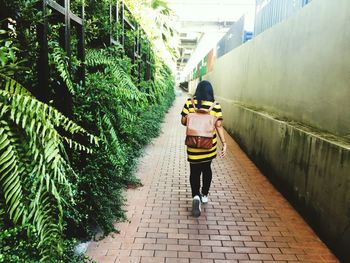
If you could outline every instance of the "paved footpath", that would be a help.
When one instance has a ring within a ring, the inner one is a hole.
[[[191,195],[189,181],[189,166],[186,160],[184,141],[185,128],[180,125],[180,112],[186,97],[178,97],[174,105],[170,110],[162,127],[162,134],[149,145],[140,161],[137,174],[141,179],[144,186],[136,189],[130,189],[126,192],[127,202],[126,208],[128,221],[116,224],[121,234],[112,234],[100,241],[90,243],[86,254],[99,263],[119,262],[124,263],[142,263],[146,262],[159,263],[177,263],[272,262],[339,262],[292,207],[268,181],[241,150],[231,137],[226,134],[226,140],[228,144],[228,155],[224,158],[218,158],[213,161],[213,181],[209,196],[209,203],[202,206],[202,215],[198,218],[191,217]]]

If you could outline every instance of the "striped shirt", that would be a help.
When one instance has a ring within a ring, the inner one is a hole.
[[[210,149],[204,149],[192,148],[187,146],[187,151],[188,161],[191,163],[195,163],[206,162],[211,160],[215,158],[217,154],[217,138],[216,131],[214,131],[213,142],[213,147]],[[194,113],[195,111],[192,104],[191,99],[192,98],[188,98],[182,110],[181,115],[184,117],[188,115],[190,113]],[[223,120],[221,106],[218,102],[210,112],[210,114],[216,116],[219,120]],[[202,108],[207,109],[209,109],[213,102],[207,101],[202,101]],[[197,100],[194,100],[196,108],[197,108]]]

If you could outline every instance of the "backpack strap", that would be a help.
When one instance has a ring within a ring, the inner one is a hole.
[[[197,110],[195,105],[194,98],[192,96],[191,100],[193,107],[195,111]]]
[[[214,101],[210,108],[208,110],[209,114],[210,112],[210,111],[214,108],[217,103],[218,102]]]
[[[208,110],[209,114],[210,112],[213,108],[214,108],[217,103],[218,102],[214,101],[210,108]],[[197,111],[197,109],[195,105],[194,99],[192,96],[191,100],[194,110]]]

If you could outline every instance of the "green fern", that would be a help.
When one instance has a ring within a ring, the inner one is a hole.
[[[62,255],[63,251],[62,231],[64,227],[62,206],[64,202],[72,201],[72,191],[68,175],[74,173],[63,156],[63,142],[65,141],[74,149],[92,152],[89,148],[60,134],[57,129],[62,129],[72,135],[79,133],[89,137],[91,143],[98,145],[98,138],[89,134],[82,128],[67,118],[52,107],[35,99],[27,90],[14,80],[0,73],[0,191],[5,201],[5,212],[10,220],[15,224],[23,225],[29,223],[35,226],[39,236],[39,247],[43,262],[53,255]]]
[[[113,106],[116,110],[121,121],[121,128],[129,126],[128,124],[137,120],[137,114],[134,113],[143,111],[148,105],[148,99],[149,95],[139,90],[133,82],[129,74],[125,72],[125,71],[120,63],[120,57],[119,59],[114,56],[109,55],[108,51],[104,50],[88,50],[86,57],[86,63],[88,67],[92,67],[103,66],[103,78],[108,80],[109,94],[118,101]],[[126,128],[122,130],[128,130]]]
[[[111,119],[106,114],[101,118],[100,116],[99,120],[100,138],[104,140],[104,141],[109,143],[105,143],[105,149],[108,153],[108,156],[110,161],[113,165],[115,168],[120,169],[125,165],[126,165],[126,158],[120,158],[126,156],[123,152],[124,150],[120,142],[116,131],[114,127],[113,126]]]
[[[86,65],[87,65],[91,67],[95,67],[101,65],[105,65],[109,66],[111,65],[113,66],[115,64],[113,60],[108,54],[107,50],[104,49],[100,50],[91,49],[87,51],[86,58],[85,57]]]
[[[74,90],[75,90],[73,82],[70,73],[68,69],[68,60],[64,51],[59,45],[57,42],[51,41],[50,43],[52,46],[52,54],[49,54],[50,57],[52,57],[55,66],[61,78],[62,78],[71,94],[74,94]]]

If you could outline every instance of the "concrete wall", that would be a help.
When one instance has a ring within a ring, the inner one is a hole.
[[[263,171],[300,210],[324,239],[346,262],[350,262],[350,91],[350,32],[348,28],[350,19],[350,0],[331,1],[327,0],[315,0],[287,20],[264,32],[254,39],[222,57],[215,62],[214,69],[206,78],[213,83],[216,99],[223,105],[224,123],[225,127]]]
[[[283,121],[277,120],[272,116],[237,104],[231,104],[225,100],[221,100],[224,111],[224,123],[230,122],[233,127],[227,130],[262,171],[295,206],[313,227],[320,236],[339,257],[345,262],[350,262],[350,146],[340,142],[322,138],[318,134],[295,125]]]
[[[325,0],[315,0],[287,20],[266,31],[247,43],[227,54],[215,62],[213,74],[207,76],[213,82],[216,95],[262,108],[277,113],[281,116],[305,123],[340,136],[350,136],[350,30],[348,29],[350,21],[350,0],[333,1]]]

